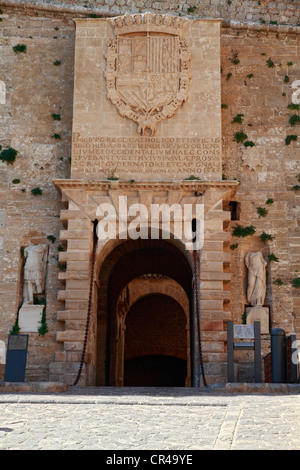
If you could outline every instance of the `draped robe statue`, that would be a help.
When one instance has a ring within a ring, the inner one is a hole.
[[[29,303],[33,303],[33,294],[35,293],[39,294],[44,292],[44,288],[46,269],[46,265],[48,250],[48,246],[45,244],[38,245],[33,245],[27,246],[24,250],[24,255],[26,262],[24,268],[24,302]]]
[[[251,306],[260,307],[264,305],[264,303],[266,292],[266,266],[267,264],[263,257],[261,252],[251,252],[246,254],[245,259],[245,263],[248,269],[247,299]]]

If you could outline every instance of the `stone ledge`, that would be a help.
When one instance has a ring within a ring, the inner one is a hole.
[[[69,385],[58,382],[27,382],[29,383],[23,382],[0,382],[0,393],[51,393],[64,392],[68,390]]]
[[[184,395],[198,394],[246,394],[250,395],[257,394],[300,394],[300,384],[270,383],[216,383],[209,385],[206,389],[205,387],[195,388],[190,387],[182,388],[170,387],[170,396],[176,389]],[[69,385],[58,382],[0,382],[0,393],[22,393],[26,394],[43,393],[61,393],[70,390],[76,394],[76,389],[79,394],[88,395],[92,392],[92,394],[96,395],[99,388],[99,395],[103,395],[103,391],[107,391],[107,395],[116,394],[126,395],[126,387],[72,387]],[[141,393],[145,392],[150,392],[156,387],[142,387],[136,389]],[[168,387],[157,388],[157,390],[167,391]],[[134,386],[129,389],[133,390]]]
[[[257,393],[261,394],[280,393],[288,394],[293,393],[300,393],[300,384],[273,383],[218,383],[209,385],[208,390],[213,393],[246,394],[253,394]]]

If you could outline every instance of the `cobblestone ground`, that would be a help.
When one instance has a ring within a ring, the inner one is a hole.
[[[184,389],[107,389],[80,390],[55,394],[0,394],[0,450],[7,450],[170,450],[254,450],[258,449],[271,450],[300,450],[300,395],[294,394],[238,395],[216,395]]]

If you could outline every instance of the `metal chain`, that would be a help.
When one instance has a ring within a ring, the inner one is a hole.
[[[200,281],[199,264],[199,254],[198,250],[193,250],[194,266],[194,271],[195,293],[195,301],[196,307],[197,325],[198,341],[199,349],[199,355],[200,363],[204,386],[207,387],[207,384],[205,376],[204,369],[202,351],[201,337],[200,324],[200,313],[199,290]]]
[[[97,243],[97,233],[96,231],[98,222],[96,219],[93,223],[93,244],[91,261],[90,280],[88,307],[86,323],[85,333],[82,353],[81,360],[77,376],[73,384],[73,386],[77,385],[81,375],[84,361],[85,357],[88,337],[89,328],[91,311],[92,301],[93,290],[94,272],[95,262]]]

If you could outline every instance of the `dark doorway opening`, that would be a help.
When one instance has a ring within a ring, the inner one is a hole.
[[[191,309],[193,304],[192,273],[191,258],[180,241],[172,239],[168,240],[158,239],[139,239],[137,240],[128,240],[118,244],[108,255],[102,265],[99,274],[98,309],[97,326],[98,330],[97,341],[97,374],[96,381],[97,385],[120,386],[120,384],[125,385],[122,364],[125,368],[125,361],[146,355],[151,356],[173,357],[175,360],[161,359],[165,362],[168,361],[174,363],[178,358],[177,365],[183,360],[183,365],[179,370],[185,369],[185,373],[179,374],[180,378],[179,383],[185,386],[182,376],[191,378],[192,363],[194,343],[194,320],[190,317],[191,333],[190,348],[187,347],[187,332],[184,326],[184,341],[179,342],[185,345],[185,356],[179,354],[171,349],[149,349],[149,351],[138,351],[134,354],[126,355],[126,349],[122,358],[122,326],[118,312],[118,300],[121,293],[131,281],[145,275],[160,275],[168,277],[178,283],[184,291],[189,301],[189,316],[192,315]],[[170,365],[163,368],[166,374],[177,368]],[[174,383],[173,379],[168,379],[168,383]],[[185,322],[187,316],[182,312]],[[168,324],[172,325],[171,318]],[[171,337],[166,334],[166,339]],[[127,332],[126,325],[125,339]],[[173,329],[169,325],[169,330]]]
[[[129,386],[164,387],[184,387],[187,370],[187,361],[176,357],[157,355],[148,355],[125,360],[124,365],[124,386]]]
[[[185,313],[179,303],[170,296],[162,294],[151,294],[143,297],[133,304],[126,316],[126,321],[124,357],[124,385],[157,386],[184,386],[187,372],[187,319]]]

